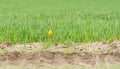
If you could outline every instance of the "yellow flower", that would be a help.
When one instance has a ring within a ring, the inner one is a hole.
[[[52,30],[49,30],[48,32],[48,36],[51,37],[53,33]]]

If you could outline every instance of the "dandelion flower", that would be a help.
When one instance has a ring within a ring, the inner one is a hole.
[[[49,30],[48,32],[48,36],[51,37],[53,33],[52,30]]]

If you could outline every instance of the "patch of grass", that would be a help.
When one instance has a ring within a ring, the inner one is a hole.
[[[46,15],[42,17],[41,15],[37,18],[39,19],[35,19],[33,18],[37,16],[31,16],[30,18],[29,14],[23,15],[22,14],[18,16],[15,14],[6,15],[3,14],[2,20],[5,20],[0,22],[0,32],[1,30],[0,37],[0,42],[2,42],[8,40],[12,41],[14,43],[18,43],[35,42],[39,42],[37,41],[45,42],[49,40],[47,34],[48,31],[51,27],[53,31],[53,37],[54,41],[59,42],[86,42],[103,41],[111,41],[115,39],[120,39],[119,34],[120,36],[119,28],[120,30],[119,16],[116,14],[113,15],[119,18],[112,18],[108,20],[109,19],[102,19],[98,18],[98,19],[93,18],[94,14],[90,14],[91,17],[89,19],[89,16],[85,16],[85,15],[79,12],[79,14],[78,15],[73,13],[66,13],[62,15],[54,16],[47,16],[47,18],[46,19]],[[81,17],[81,15],[86,17],[85,19]],[[98,17],[102,15],[101,13],[97,13],[99,14]],[[110,15],[106,13],[105,17]],[[14,16],[16,17],[15,19],[13,18]],[[70,14],[71,15],[66,15],[66,14]],[[10,15],[11,15],[13,16],[11,17]],[[110,17],[112,17],[111,15]],[[5,16],[7,17],[4,17]]]
[[[24,66],[14,66],[10,65],[2,67],[0,67],[0,69],[7,69],[9,66],[9,69],[119,69],[120,67],[120,65],[116,65],[114,64],[112,65],[108,64],[110,65],[103,64],[105,65],[95,67],[87,66],[67,66],[69,65],[65,66],[58,66],[44,67],[40,67],[34,66],[30,67]]]
[[[71,0],[41,0],[43,1],[35,0],[37,1],[29,0],[22,0],[18,1],[14,0],[1,0],[0,5],[0,42],[9,41],[10,41],[14,43],[19,43],[38,42],[48,42],[49,39],[47,33],[50,29],[53,30],[53,38],[55,42],[63,42],[61,43],[68,42],[89,42],[100,41],[104,42],[111,41],[115,39],[120,39],[120,33],[119,28],[120,30],[120,24],[119,1],[117,0],[96,0],[89,1],[85,0],[75,0],[77,1]]]

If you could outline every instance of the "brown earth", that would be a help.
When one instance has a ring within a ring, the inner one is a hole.
[[[14,46],[10,46],[10,43],[7,44],[9,45],[8,46],[2,47],[3,45],[8,45],[6,44],[4,44],[4,43],[0,45],[1,49],[0,50],[7,51],[6,53],[0,53],[0,66],[9,65],[7,64],[12,65],[29,66],[34,66],[32,65],[41,66],[47,66],[64,65],[82,65],[95,66],[100,64],[104,62],[107,63],[115,64],[119,64],[120,62],[120,41],[114,41],[111,43],[106,43],[98,42],[82,44],[72,43],[68,45],[64,46],[66,45],[59,44],[55,46],[54,45],[51,49],[44,51],[40,50],[42,49],[44,45],[41,43],[37,43],[23,44],[18,44]],[[23,48],[27,51],[22,50],[20,49]],[[36,51],[33,51],[34,50]]]

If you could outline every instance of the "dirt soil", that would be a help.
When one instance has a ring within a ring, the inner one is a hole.
[[[120,62],[120,41],[113,41],[112,43],[108,43],[96,42],[83,44],[81,43],[73,43],[66,45],[59,44],[55,46],[52,47],[52,49],[46,50],[40,50],[42,49],[44,45],[40,43],[35,43],[25,44],[18,44],[13,46],[9,46],[12,45],[8,42],[3,43],[0,45],[1,51],[5,51],[7,53],[0,53],[0,66],[8,65],[13,65],[30,66],[36,65],[39,66],[46,66],[65,65],[82,65],[95,66],[100,64],[104,62],[107,63],[115,64],[119,64]],[[29,52],[24,51],[23,48],[28,50]],[[35,50],[34,52],[32,51]]]

